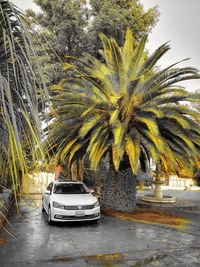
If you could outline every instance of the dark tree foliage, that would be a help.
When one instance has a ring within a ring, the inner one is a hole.
[[[47,81],[51,84],[55,84],[65,76],[62,63],[67,61],[66,55],[75,56],[79,56],[84,52],[88,52],[97,57],[98,51],[101,47],[100,43],[99,34],[101,32],[113,37],[117,40],[119,44],[123,43],[125,30],[130,27],[134,34],[135,40],[140,40],[143,33],[149,33],[158,20],[159,14],[157,7],[151,8],[145,12],[141,3],[137,0],[109,0],[88,0],[33,0],[41,9],[41,13],[36,13],[32,10],[27,10],[26,14],[33,28],[38,30],[40,42],[38,42],[38,35],[35,39],[35,44],[38,49],[39,58]]]
[[[90,52],[95,55],[99,48],[101,43],[98,35],[100,31],[109,36],[111,36],[116,39],[119,44],[122,45],[124,40],[124,37],[127,27],[131,29],[134,35],[135,40],[139,41],[144,34],[150,32],[155,25],[159,17],[159,13],[156,7],[150,9],[145,12],[142,4],[137,0],[112,0],[108,1],[96,0],[90,0],[90,4],[92,9],[92,13],[93,19],[92,24],[90,28],[90,34],[93,39],[91,45],[92,49]]]

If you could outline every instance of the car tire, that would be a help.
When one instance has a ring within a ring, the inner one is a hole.
[[[42,212],[45,212],[43,201],[42,202]]]
[[[98,224],[99,220],[97,219],[93,220],[92,221],[93,224]]]
[[[48,212],[48,222],[50,226],[52,223],[53,223],[51,219],[51,209],[49,205]]]

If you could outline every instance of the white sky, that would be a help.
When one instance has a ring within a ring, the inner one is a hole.
[[[160,62],[160,64],[165,66],[185,58],[192,58],[188,61],[182,63],[182,66],[191,66],[200,69],[200,14],[199,16],[200,8],[200,0],[140,0],[143,5],[144,5],[145,9],[158,5],[161,13],[160,20],[157,25],[149,36],[148,48],[150,52],[154,51],[156,48],[165,42],[171,40],[171,45],[172,49],[166,54]],[[24,10],[30,8],[37,11],[40,9],[33,2],[32,0],[10,0]],[[200,81],[191,81],[187,83],[184,83],[190,91],[200,88]]]
[[[172,49],[160,60],[160,64],[165,66],[178,61],[185,58],[192,58],[189,60],[183,63],[179,66],[190,66],[198,68],[200,71],[200,36],[199,32],[200,26],[200,0],[140,0],[146,9],[158,5],[159,7],[159,11],[161,12],[160,19],[157,25],[153,30],[149,37],[148,47],[150,51],[154,51],[159,45],[165,42],[171,40],[170,44]],[[200,89],[200,81],[196,80],[197,81],[190,81],[183,84],[191,91],[196,89]]]
[[[39,7],[34,3],[33,2],[32,0],[11,0],[9,1],[13,3],[23,10],[29,9],[30,8],[36,11],[39,11]]]

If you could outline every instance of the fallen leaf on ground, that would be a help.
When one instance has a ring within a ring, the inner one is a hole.
[[[3,246],[5,246],[6,242],[3,238],[0,238],[0,247]]]
[[[158,224],[162,224],[180,228],[184,228],[185,226],[189,221],[190,220],[185,219],[185,218],[172,215],[167,213],[150,210],[137,210],[134,212],[129,213],[117,211],[108,210],[104,210],[103,209],[102,214],[106,216],[111,216],[130,221],[136,221],[140,222]]]

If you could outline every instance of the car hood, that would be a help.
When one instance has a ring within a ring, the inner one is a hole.
[[[96,197],[95,197],[91,194],[54,194],[52,198],[52,200],[64,205],[91,205],[98,201]]]

